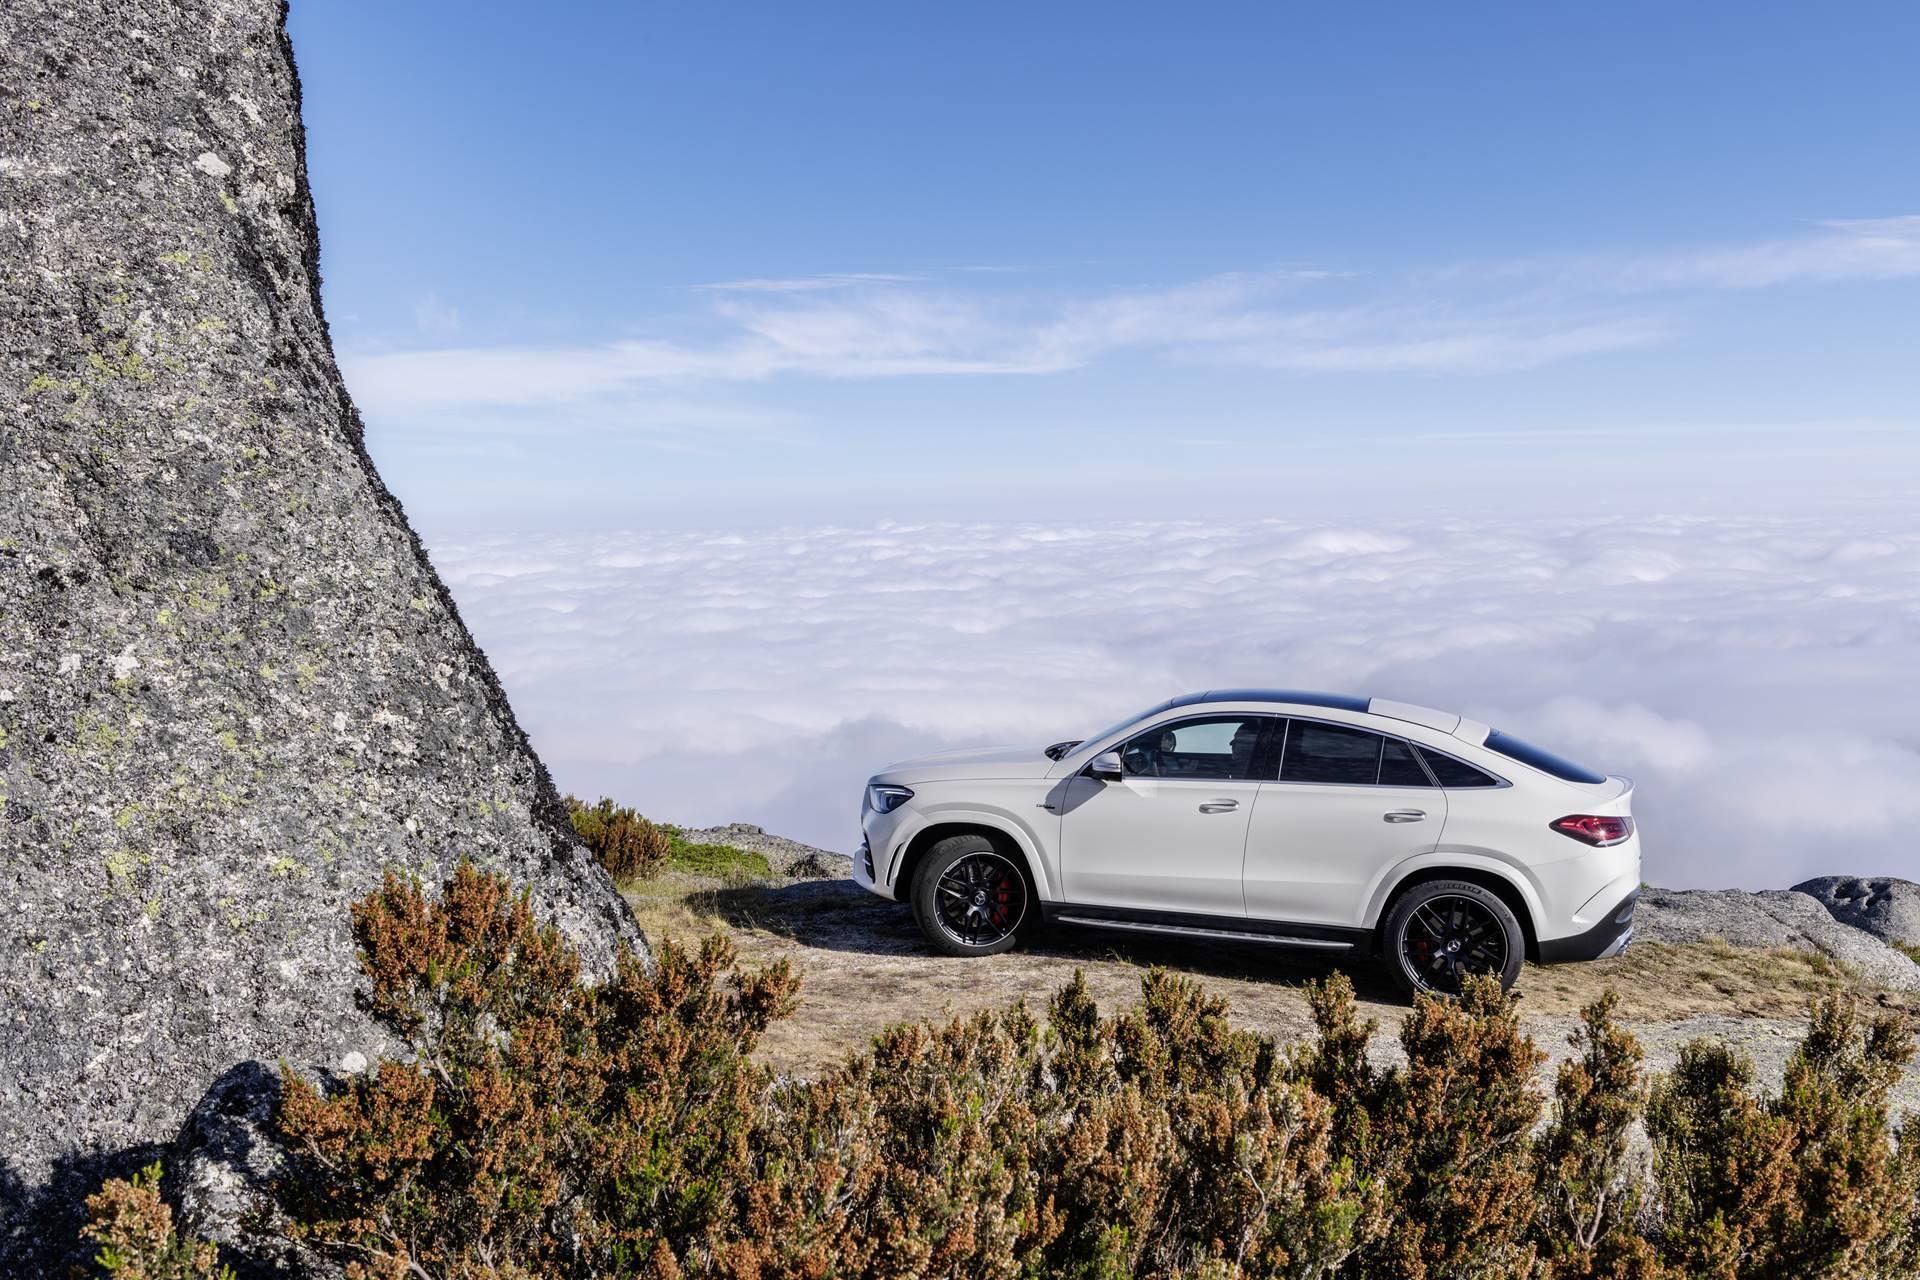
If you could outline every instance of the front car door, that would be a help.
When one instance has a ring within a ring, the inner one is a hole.
[[[1278,780],[1262,783],[1248,830],[1244,877],[1246,909],[1251,918],[1351,928],[1362,926],[1370,888],[1389,867],[1436,847],[1447,813],[1447,800],[1406,741],[1345,724],[1295,718],[1285,724]]]
[[[1281,723],[1275,716],[1242,713],[1198,716],[1164,722],[1133,736],[1119,748],[1125,773],[1121,778],[1103,780],[1079,775],[1068,782],[1061,797],[1061,866],[1066,901],[1081,905],[1239,917],[1245,913],[1242,880],[1246,833],[1259,791],[1254,762],[1265,757],[1262,747]]]

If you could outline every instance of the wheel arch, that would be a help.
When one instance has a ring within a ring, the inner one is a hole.
[[[974,834],[987,839],[1002,853],[1017,859],[1026,874],[1037,904],[1050,898],[1047,882],[1031,850],[1016,832],[972,816],[938,820],[929,824],[913,834],[899,860],[899,866],[891,886],[892,894],[897,900],[907,901],[918,868],[933,845],[952,836]]]
[[[1498,871],[1482,866],[1454,864],[1420,866],[1410,870],[1394,883],[1383,899],[1373,927],[1373,949],[1376,954],[1384,954],[1384,931],[1397,901],[1409,891],[1422,884],[1446,880],[1462,881],[1484,887],[1500,898],[1514,914],[1521,928],[1526,959],[1537,963],[1539,959],[1539,941],[1534,909],[1523,887]]]

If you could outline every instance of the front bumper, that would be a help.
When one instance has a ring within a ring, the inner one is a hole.
[[[1543,940],[1537,944],[1541,963],[1562,963],[1610,958],[1624,951],[1632,940],[1634,915],[1640,890],[1635,886],[1601,922],[1582,933],[1563,938]]]
[[[855,882],[873,892],[885,895],[885,891],[877,885],[875,863],[869,840],[864,836],[853,857],[853,870],[852,877]]]

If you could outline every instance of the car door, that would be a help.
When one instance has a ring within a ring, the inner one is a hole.
[[[1061,865],[1066,901],[1081,905],[1239,917],[1245,913],[1242,886],[1245,837],[1260,785],[1253,765],[1279,722],[1276,717],[1244,713],[1204,715],[1163,723],[1134,736],[1119,748],[1124,771],[1120,778],[1073,777],[1060,798]]]
[[[1405,741],[1350,725],[1296,718],[1285,724],[1278,780],[1261,783],[1249,826],[1244,866],[1245,903],[1250,918],[1344,927],[1362,926],[1369,890],[1384,871],[1407,858],[1434,849],[1445,821],[1447,800]]]

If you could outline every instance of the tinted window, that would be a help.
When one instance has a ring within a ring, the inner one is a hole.
[[[1223,716],[1156,727],[1129,740],[1122,749],[1122,761],[1127,775],[1148,777],[1206,779],[1248,779],[1266,718],[1255,716]]]
[[[1431,750],[1418,752],[1441,786],[1447,788],[1488,787],[1498,785],[1496,779],[1466,763],[1446,754]]]
[[[1484,745],[1494,751],[1567,781],[1588,784],[1598,784],[1606,781],[1605,777],[1545,750],[1532,745],[1510,734],[1494,731],[1487,738]]]
[[[1322,723],[1296,720],[1289,725],[1280,774],[1281,781],[1373,785],[1378,777],[1381,749],[1386,739],[1364,730]]]
[[[1395,739],[1387,739],[1381,755],[1379,782],[1382,786],[1427,787],[1433,784],[1408,743]]]

